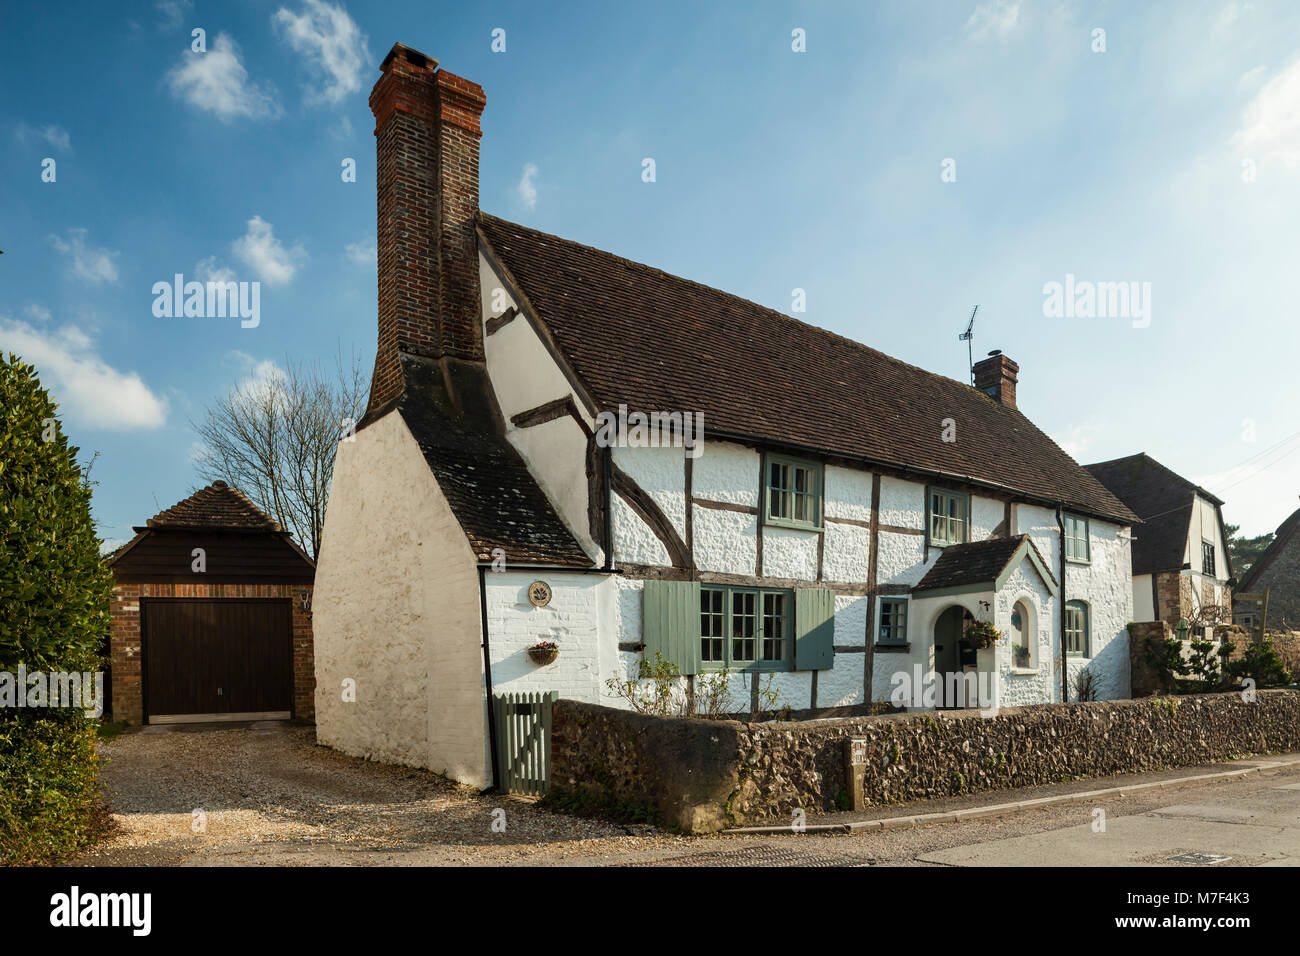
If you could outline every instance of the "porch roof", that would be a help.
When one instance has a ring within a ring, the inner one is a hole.
[[[1054,597],[1059,585],[1028,534],[948,546],[911,592],[917,596],[931,596],[989,590],[996,592],[1002,588],[1015,570],[1023,561],[1029,560]]]

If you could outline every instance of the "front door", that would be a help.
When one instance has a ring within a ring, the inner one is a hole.
[[[962,649],[964,622],[971,615],[961,606],[953,606],[944,611],[936,622],[934,630],[934,668],[936,684],[936,707],[943,709],[965,706],[967,702],[957,683],[964,680],[964,668],[962,664]],[[956,675],[956,679],[950,678],[949,675]]]

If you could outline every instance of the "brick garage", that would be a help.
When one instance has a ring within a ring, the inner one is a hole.
[[[115,578],[109,653],[112,719],[132,723],[210,720],[291,718],[309,720],[314,718],[314,662],[310,605],[315,566],[279,525],[238,492],[219,480],[149,520],[108,562]]]

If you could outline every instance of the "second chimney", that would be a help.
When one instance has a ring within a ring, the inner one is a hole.
[[[975,388],[1007,407],[1016,408],[1016,389],[1019,365],[996,349],[988,353],[988,357],[976,363],[973,368]]]
[[[381,64],[382,75],[368,99],[374,115],[377,157],[378,343],[369,404],[370,412],[403,394],[404,386],[399,354],[478,361],[483,358],[480,324],[479,271],[475,219],[478,210],[480,118],[486,102],[481,86],[437,68],[437,61],[397,43]]]

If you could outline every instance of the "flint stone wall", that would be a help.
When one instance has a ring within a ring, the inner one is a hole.
[[[870,804],[887,804],[1059,782],[1065,780],[1207,764],[1248,755],[1300,750],[1300,692],[1261,690],[1250,704],[1237,693],[1007,708],[988,719],[973,711],[918,713],[766,723],[652,717],[561,699],[554,709],[552,789],[600,804],[656,808],[663,822],[690,832],[709,832],[730,826],[789,821],[796,807],[812,814],[844,808],[850,785],[845,759],[845,740],[866,739],[864,793]]]

